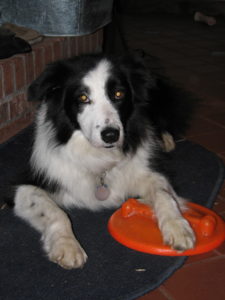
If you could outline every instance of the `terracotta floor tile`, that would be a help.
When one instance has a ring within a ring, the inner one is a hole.
[[[225,180],[219,192],[220,197],[221,197],[225,198]],[[225,157],[225,152],[224,155]]]
[[[137,299],[140,300],[168,300],[168,298],[161,293],[160,289],[157,289]]]
[[[220,214],[221,213],[225,213],[225,198],[224,198],[220,196],[219,195],[214,203],[213,209],[216,213]]]
[[[216,84],[212,84],[213,79],[213,77],[210,85],[208,82],[207,83],[206,81],[204,86],[199,86],[198,88],[202,89],[199,91],[196,90],[200,96],[204,99],[211,99],[220,100],[221,102],[224,101],[225,97],[225,93],[224,88]]]
[[[186,262],[185,265],[194,263],[208,259],[219,255],[218,254],[217,252],[213,250],[214,251],[210,251],[210,252],[198,255],[194,255],[189,257]]]
[[[224,163],[225,166],[225,152],[221,152],[219,153],[218,154],[218,155],[222,160]]]
[[[216,27],[209,27],[199,23],[195,23],[192,19],[179,17],[174,18],[153,16],[152,18],[137,17],[135,26],[130,26],[135,23],[132,15],[127,28],[127,34],[132,36],[130,29],[135,27],[135,32],[138,43],[130,38],[130,45],[144,45],[145,52],[158,56],[166,70],[166,74],[181,86],[191,92],[197,97],[202,99],[199,108],[188,132],[187,137],[200,144],[219,155],[221,159],[225,162],[225,80],[224,57],[218,56],[217,52],[225,49],[224,38],[225,31],[224,22],[219,19]],[[150,293],[138,300],[162,299],[159,297],[164,297],[171,300],[220,300],[225,299],[225,243],[218,248],[208,253],[190,257],[184,266],[172,275],[165,284],[155,291]],[[222,214],[225,219],[225,182],[214,205],[215,212]],[[146,31],[144,41],[141,33]]]
[[[207,82],[211,85],[214,85],[218,87],[218,89],[224,93],[224,91],[225,85],[224,87],[225,81],[225,70],[223,66],[223,64],[214,64],[209,62],[201,65],[200,64],[198,70],[197,68],[195,69],[196,73],[197,74],[198,74],[202,82]]]
[[[214,124],[219,124],[219,125],[224,127],[225,129],[225,109],[224,111],[216,113],[213,113],[208,115],[208,119],[209,119],[214,122],[216,123]]]
[[[220,72],[220,66],[218,65],[209,64],[205,63],[206,64],[202,63],[201,65],[194,67],[196,68],[191,68],[191,69],[199,74],[203,79],[212,78]],[[191,64],[190,67],[192,67]]]
[[[195,75],[190,72],[189,70],[185,69],[182,67],[174,67],[176,68],[168,69],[166,71],[166,75],[170,78],[176,83],[184,89],[188,91],[193,91],[195,88],[195,84],[196,78],[195,80]],[[173,61],[174,64],[176,64],[176,61]],[[171,60],[170,63],[172,62]]]
[[[199,115],[202,116],[207,119],[207,118],[210,119],[209,115],[216,114],[219,112],[225,111],[225,101],[223,101],[216,99],[212,100],[211,98],[207,99],[204,96],[203,98],[199,98],[202,99],[202,103],[200,103],[199,108]]]
[[[188,60],[191,59],[192,63],[194,61],[202,62],[203,63],[206,58],[204,57],[208,57],[209,53],[209,50],[204,48],[198,48],[193,45],[189,46],[183,43],[180,43],[180,47],[178,51],[181,53],[185,54]],[[189,66],[190,68],[192,64],[190,64]],[[198,59],[195,58],[199,57],[198,58]],[[200,69],[195,69],[198,70]]]
[[[205,147],[209,150],[218,153],[220,153],[225,151],[225,129],[221,128],[218,128],[218,129],[216,132],[208,133],[200,135],[189,137],[189,139]]]
[[[186,135],[187,137],[192,136],[204,134],[212,132],[217,132],[217,130],[221,130],[220,129],[219,125],[213,123],[206,119],[202,117],[199,117],[198,114],[197,115],[192,122],[191,125],[190,129],[188,130]]]
[[[210,300],[214,299],[219,300],[225,300],[225,257],[219,256],[214,258],[201,262],[193,264],[187,265],[183,268],[179,270],[169,279],[163,285],[166,289],[171,294],[173,299],[178,300]]]
[[[216,108],[214,109],[218,108],[217,109],[218,114],[220,112],[225,111],[225,99],[222,99],[222,100],[211,97],[207,97],[209,98],[203,99],[202,105],[206,105]],[[215,85],[214,86],[215,88]]]
[[[215,250],[217,251],[217,252],[223,255],[225,255],[225,242]]]
[[[219,214],[223,219],[225,222],[225,213],[223,212],[222,212]]]

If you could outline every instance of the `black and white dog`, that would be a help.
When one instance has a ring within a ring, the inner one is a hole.
[[[50,260],[67,269],[82,267],[88,257],[75,237],[68,217],[62,208],[74,207],[85,208],[92,210],[119,207],[126,198],[138,196],[141,202],[151,205],[154,210],[165,243],[180,251],[192,248],[195,243],[195,236],[189,224],[181,215],[181,210],[185,208],[185,202],[175,192],[166,177],[159,169],[160,152],[174,144],[172,136],[184,131],[189,109],[181,94],[175,90],[165,81],[156,78],[147,70],[139,59],[128,56],[117,58],[98,55],[86,55],[76,58],[57,62],[49,66],[33,83],[29,89],[29,100],[41,101],[36,118],[36,127],[30,165],[30,174],[25,182],[16,188],[14,200],[14,212],[28,222],[41,233],[43,246]]]

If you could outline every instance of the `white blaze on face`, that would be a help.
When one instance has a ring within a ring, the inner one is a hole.
[[[78,121],[80,125],[82,131],[84,135],[89,141],[92,145],[96,147],[119,146],[122,144],[123,138],[123,129],[118,112],[117,111],[110,101],[109,97],[106,90],[106,84],[110,76],[110,71],[111,67],[110,63],[105,58],[97,64],[95,68],[88,72],[83,78],[81,82],[84,86],[88,88],[88,95],[87,95],[91,102],[87,104],[83,104],[84,106],[82,110],[78,115]],[[102,131],[107,128],[114,128],[119,130],[119,139],[115,142],[110,145],[103,141],[101,135]]]

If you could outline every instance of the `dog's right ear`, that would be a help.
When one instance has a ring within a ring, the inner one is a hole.
[[[63,85],[70,71],[69,70],[63,63],[59,62],[58,62],[47,66],[45,70],[41,73],[37,79],[33,81],[33,83],[29,86],[28,91],[28,101],[39,101],[46,100],[53,95],[55,91],[63,87]]]

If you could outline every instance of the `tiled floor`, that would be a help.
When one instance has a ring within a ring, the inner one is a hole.
[[[225,19],[218,19],[217,25],[212,27],[194,22],[192,16],[166,16],[162,15],[146,16],[134,16],[124,16],[125,35],[130,47],[134,49],[143,49],[149,54],[155,55],[161,59],[161,63],[165,68],[165,72],[178,84],[202,99],[202,101],[196,114],[191,127],[187,134],[187,138],[202,145],[208,149],[216,153],[225,163]],[[221,247],[209,253],[189,258],[184,266],[174,274],[156,290],[138,299],[141,300],[213,300],[225,300],[225,242]],[[216,199],[214,207],[215,211],[225,218],[225,183]]]

